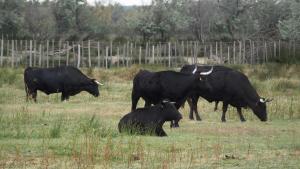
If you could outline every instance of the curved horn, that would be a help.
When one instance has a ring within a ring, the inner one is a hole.
[[[265,103],[267,101],[263,98],[259,98],[261,99],[259,100],[261,103]]]
[[[195,68],[192,73],[195,74],[197,70],[197,65],[195,65]]]
[[[274,99],[266,99],[265,102],[270,102]]]
[[[212,68],[207,72],[201,72],[200,75],[208,75],[212,73],[214,68],[212,65]]]
[[[103,84],[96,80],[94,80],[95,83],[101,86],[103,86]]]

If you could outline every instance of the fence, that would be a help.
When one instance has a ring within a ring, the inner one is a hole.
[[[21,66],[25,67],[29,66],[40,67],[51,67],[63,65],[72,65],[78,67],[101,67],[108,68],[113,66],[117,67],[124,66],[128,67],[133,64],[158,64],[170,67],[179,66],[185,64],[205,63],[226,64],[258,64],[276,60],[281,60],[286,58],[293,59],[299,58],[300,50],[300,44],[294,41],[253,41],[249,40],[245,41],[223,42],[205,42],[205,43],[194,41],[181,41],[161,43],[156,43],[150,42],[143,44],[139,44],[134,42],[118,43],[111,42],[83,41],[79,42],[57,41],[16,40],[2,39],[0,43],[0,67],[17,67]]]

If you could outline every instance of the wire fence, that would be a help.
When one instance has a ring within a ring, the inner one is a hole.
[[[134,64],[157,64],[172,67],[180,66],[184,64],[260,64],[272,61],[278,61],[286,59],[299,59],[300,55],[300,44],[295,41],[284,41],[280,40],[274,41],[254,41],[248,40],[244,41],[222,42],[174,41],[176,42],[160,42],[156,43],[152,42],[141,44],[134,42],[129,42],[122,43],[118,42],[84,41],[79,42],[59,41],[49,40],[45,41],[29,40],[11,40],[2,38],[0,42],[0,67],[26,67],[30,66],[37,67],[52,67],[64,65],[72,65],[78,67],[99,67],[103,68],[118,67],[128,67]]]

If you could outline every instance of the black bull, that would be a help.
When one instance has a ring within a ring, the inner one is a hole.
[[[212,66],[211,69],[205,72],[200,72],[193,74],[176,72],[174,71],[170,71],[150,72],[146,70],[142,70],[135,76],[133,81],[132,98],[132,106],[131,110],[134,111],[136,108],[139,98],[142,97],[145,101],[145,107],[149,107],[152,104],[156,105],[160,103],[166,99],[172,102],[175,102],[175,106],[178,110],[186,100],[189,95],[199,90],[210,90],[210,86],[207,82],[203,80],[203,76],[209,75],[213,70]],[[173,121],[176,123],[171,123],[171,127],[178,127],[178,121]],[[193,71],[196,72],[196,70]]]
[[[103,85],[94,79],[91,79],[84,75],[79,69],[69,66],[61,66],[63,67],[49,68],[35,68],[29,67],[25,69],[24,74],[24,78],[26,94],[26,98],[28,102],[30,95],[36,103],[37,91],[38,89],[48,95],[54,93],[62,93],[61,97],[61,101],[68,100],[70,96],[76,95],[82,91],[86,91],[96,97],[99,96],[99,92],[98,85]]]
[[[272,100],[262,98],[258,95],[256,91],[251,84],[246,75],[240,72],[227,67],[221,66],[214,66],[214,71],[210,75],[206,77],[207,82],[211,85],[211,90],[199,90],[191,94],[191,96],[188,100],[190,107],[190,114],[189,118],[193,120],[193,112],[195,112],[196,118],[197,120],[201,120],[201,119],[197,110],[197,103],[200,96],[210,102],[217,101],[215,102],[223,101],[223,106],[222,111],[223,111],[221,120],[224,122],[226,121],[225,115],[229,104],[236,108],[241,121],[246,121],[242,113],[241,108],[245,108],[249,107],[258,118],[262,121],[266,121],[267,119],[266,103]],[[192,73],[196,65],[186,65],[182,67],[181,72]],[[198,66],[197,71],[204,71],[210,68],[212,66]]]

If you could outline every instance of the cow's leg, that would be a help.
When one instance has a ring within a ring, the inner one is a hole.
[[[214,111],[217,111],[218,107],[218,105],[219,101],[216,101],[215,104]]]
[[[237,107],[237,111],[240,118],[241,122],[245,122],[246,121],[242,113],[241,107]]]
[[[151,102],[145,100],[145,104],[144,107],[146,108],[151,106]]]
[[[34,100],[34,102],[37,102],[37,90],[36,90],[31,93],[32,97]]]
[[[26,102],[30,101],[29,100],[29,90],[26,84],[25,83],[25,87],[26,97]]]
[[[137,104],[139,100],[140,96],[136,94],[136,93],[135,89],[132,89],[132,96],[131,94],[132,104],[131,111],[136,110]]]
[[[173,128],[178,128],[179,126],[179,120],[173,120],[171,121],[170,122],[170,127]]]
[[[187,101],[189,105],[190,109],[189,118],[190,120],[194,120],[193,113],[193,103],[191,98],[188,98]]]
[[[225,118],[228,107],[228,103],[227,102],[223,102],[222,113],[222,117],[221,118],[222,122],[226,122],[226,116]]]
[[[196,97],[193,97],[192,101],[193,107],[195,113],[196,119],[197,121],[201,121],[200,114],[199,116],[197,105],[199,97],[198,96],[194,96]]]
[[[68,96],[67,95],[65,92],[62,92],[61,97],[61,101],[66,101]]]
[[[163,127],[157,127],[155,133],[156,135],[161,137],[166,136],[167,136],[167,135],[163,129],[161,128]]]

